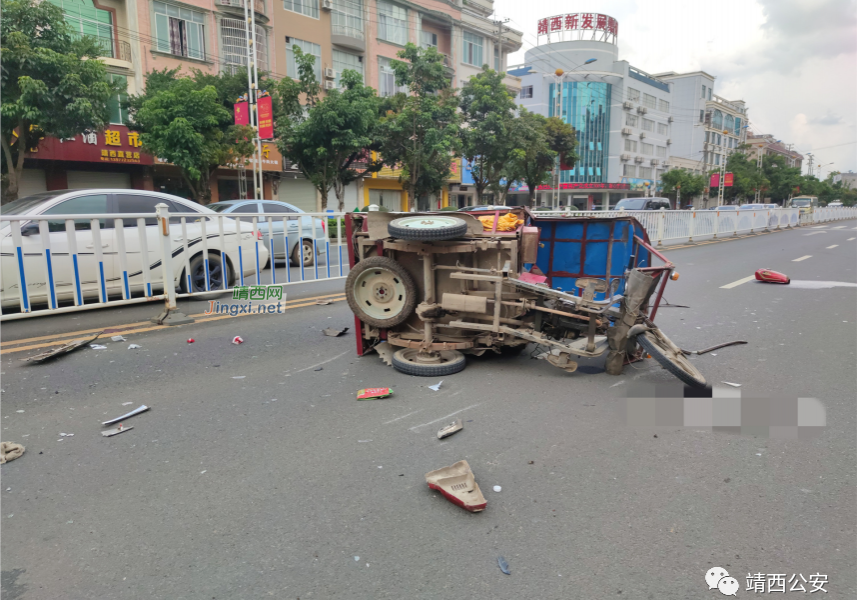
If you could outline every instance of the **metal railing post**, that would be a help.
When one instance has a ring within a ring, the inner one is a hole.
[[[665,217],[665,213],[663,210],[660,215],[661,218],[658,221],[658,246],[661,246],[664,235],[664,230],[665,222],[664,224]]]
[[[692,209],[690,217],[689,232],[689,242],[692,242],[692,238],[694,233],[695,227],[696,209]]]
[[[157,222],[158,232],[161,243],[161,261],[162,281],[165,299],[164,311],[151,321],[165,325],[179,325],[194,322],[191,318],[178,311],[176,302],[175,279],[172,261],[172,245],[170,228],[169,207],[163,202],[156,205]]]

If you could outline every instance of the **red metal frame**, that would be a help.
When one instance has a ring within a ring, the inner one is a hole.
[[[639,269],[640,271],[653,273],[653,277],[656,277],[658,272],[663,276],[653,304],[649,317],[650,320],[654,322],[666,285],[671,273],[675,267],[673,263],[642,239],[635,235],[634,238],[637,243],[642,246],[665,263],[662,267],[650,267]]]

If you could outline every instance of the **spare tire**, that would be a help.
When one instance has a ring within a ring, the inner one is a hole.
[[[381,328],[390,328],[403,322],[411,316],[417,304],[417,291],[413,280],[407,271],[398,263],[390,258],[377,256],[362,260],[355,265],[348,274],[345,285],[346,300],[352,310],[363,323]]]
[[[438,241],[455,239],[463,237],[468,231],[467,223],[460,218],[448,216],[431,215],[429,216],[416,216],[399,218],[392,221],[388,224],[388,232],[391,237],[413,241]]]
[[[393,367],[400,372],[410,375],[428,377],[439,377],[458,373],[466,368],[466,360],[464,355],[456,350],[442,350],[437,352],[438,356],[437,362],[423,363],[418,360],[419,350],[412,348],[404,348],[395,352],[392,359]]]

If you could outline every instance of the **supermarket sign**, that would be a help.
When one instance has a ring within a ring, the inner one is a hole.
[[[42,139],[35,150],[28,152],[27,158],[63,161],[123,164],[152,165],[155,161],[151,155],[141,152],[140,134],[121,125],[112,125],[103,131],[97,132],[86,132],[67,138],[60,139],[49,137]]]

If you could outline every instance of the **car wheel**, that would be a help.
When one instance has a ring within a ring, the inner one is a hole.
[[[219,254],[209,253],[208,258],[209,280],[209,289],[213,291],[216,290],[224,290],[234,285],[234,274],[228,264],[224,265]],[[190,261],[190,270],[191,290],[187,290],[187,278],[183,272],[180,288],[183,293],[198,293],[206,291],[205,280],[205,262],[203,254],[199,254]],[[224,277],[227,285],[224,288]]]
[[[418,241],[436,241],[456,239],[464,236],[468,230],[467,222],[459,218],[435,215],[419,217],[405,217],[393,220],[388,225],[388,232],[391,237],[405,240]]]
[[[413,280],[405,269],[398,262],[386,257],[372,257],[358,262],[348,275],[345,285],[346,300],[352,310],[363,323],[381,328],[388,328],[402,323],[410,317],[417,305],[417,291]]]
[[[461,352],[454,350],[443,350],[435,352],[431,357],[421,357],[419,349],[405,348],[395,352],[392,359],[393,367],[400,372],[411,375],[427,377],[436,377],[454,374],[463,370],[467,366],[465,357]]]
[[[303,239],[300,244],[296,244],[291,254],[291,262],[292,266],[300,266],[302,258],[304,267],[312,266],[314,259],[314,246],[312,240]]]

